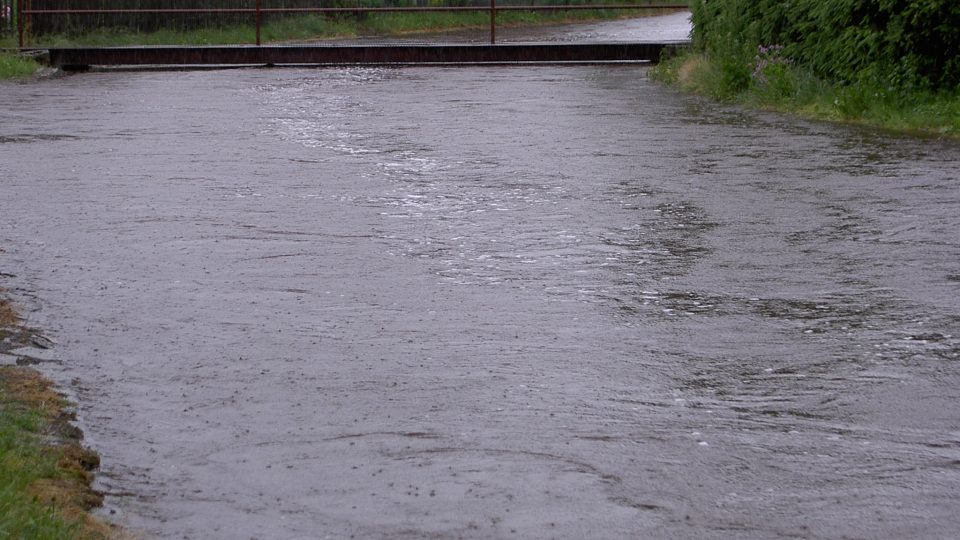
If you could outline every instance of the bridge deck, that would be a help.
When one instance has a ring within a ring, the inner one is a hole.
[[[630,43],[514,43],[491,45],[468,44],[331,45],[243,46],[179,46],[56,48],[49,49],[49,62],[53,66],[68,70],[84,69],[93,66],[148,66],[255,65],[316,65],[463,64],[560,63],[635,62],[657,62],[665,52],[669,53],[686,44],[682,42],[665,43],[636,42]]]

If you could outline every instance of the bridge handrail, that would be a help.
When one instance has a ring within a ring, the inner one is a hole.
[[[665,4],[659,3],[627,4],[532,5],[515,5],[497,6],[496,0],[489,0],[489,4],[484,6],[419,6],[349,7],[309,7],[289,8],[265,7],[261,5],[262,0],[256,0],[256,7],[238,8],[153,8],[131,9],[76,9],[68,8],[46,9],[35,9],[24,7],[24,0],[18,0],[18,42],[20,49],[24,48],[25,38],[24,34],[31,15],[101,15],[126,14],[255,14],[256,38],[256,45],[261,45],[261,20],[263,14],[351,13],[426,12],[490,12],[490,27],[491,44],[496,44],[496,11],[566,11],[589,10],[672,9],[688,9],[688,3]]]

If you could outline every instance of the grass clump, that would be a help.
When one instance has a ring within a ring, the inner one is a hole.
[[[38,70],[39,66],[33,59],[27,58],[15,53],[4,52],[0,51],[0,79],[9,79],[26,77],[32,75]]]
[[[5,337],[4,329],[14,327],[18,321],[16,314],[11,304],[7,300],[0,298],[0,339]]]
[[[88,510],[101,504],[103,496],[91,489],[92,471],[99,463],[97,456],[79,444],[80,434],[70,423],[73,417],[64,398],[53,389],[52,384],[33,369],[17,366],[0,366],[0,538],[41,539],[73,539],[86,540],[116,538],[115,530],[90,516]],[[0,351],[22,346],[30,341],[31,332],[19,325],[13,308],[6,300],[0,299]]]
[[[661,63],[653,72],[654,78],[676,85],[686,90],[721,101],[737,103],[751,107],[788,113],[817,120],[863,124],[887,130],[918,135],[960,139],[960,91],[896,88],[878,79],[861,81],[855,84],[833,82],[817,76],[813,71],[786,58],[764,65],[759,53],[747,65],[749,69],[730,65],[729,60],[719,59],[701,51],[692,50]]]

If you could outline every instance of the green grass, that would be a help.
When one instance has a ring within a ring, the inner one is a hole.
[[[746,70],[746,81],[742,65],[731,66],[696,51],[690,51],[660,64],[652,73],[655,78],[701,95],[754,108],[778,111],[818,120],[861,124],[895,132],[934,137],[960,138],[960,90],[935,92],[921,89],[897,89],[888,87],[876,81],[865,80],[855,84],[840,84],[817,78],[810,70],[787,61],[770,63],[759,70]]]
[[[80,526],[78,522],[71,522],[57,515],[51,507],[38,501],[29,490],[39,481],[59,478],[61,474],[56,468],[60,455],[42,444],[42,434],[46,425],[44,414],[38,410],[26,408],[9,399],[4,388],[0,394],[0,538],[48,539],[66,539],[75,537]]]
[[[0,79],[20,78],[29,76],[36,72],[39,66],[33,59],[26,58],[14,53],[0,52]]]

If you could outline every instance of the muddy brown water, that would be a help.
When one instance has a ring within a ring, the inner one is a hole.
[[[239,70],[183,73],[92,73],[0,87],[0,271],[30,320],[57,344],[30,354],[79,401],[80,425],[103,460],[98,486],[108,493],[107,516],[155,538],[951,538],[960,528],[960,149],[956,143],[899,138],[857,128],[810,123],[709,104],[655,84],[636,66]]]

